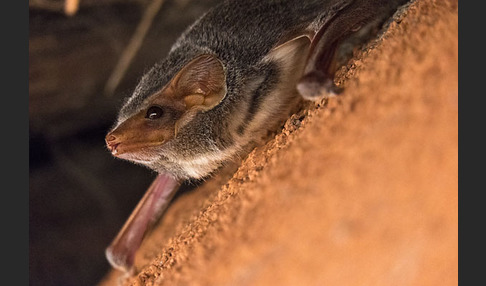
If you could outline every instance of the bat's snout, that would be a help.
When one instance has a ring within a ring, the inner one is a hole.
[[[116,135],[115,135],[111,132],[107,134],[105,138],[105,142],[107,147],[114,156],[117,152],[117,147],[120,143],[121,142]]]

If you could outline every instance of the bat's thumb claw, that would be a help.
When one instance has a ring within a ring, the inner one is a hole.
[[[335,85],[332,78],[319,71],[313,71],[303,76],[299,81],[296,87],[298,91],[304,99],[309,100],[316,101],[321,99],[335,96],[341,93],[343,89]]]

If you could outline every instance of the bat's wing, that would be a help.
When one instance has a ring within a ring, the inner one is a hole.
[[[131,270],[135,258],[135,254],[152,223],[156,221],[164,211],[180,185],[179,181],[166,174],[159,174],[153,182],[128,219],[116,237],[106,250],[106,256],[108,260],[113,267],[123,271],[127,271]]]
[[[323,96],[331,96],[342,91],[334,83],[334,76],[337,68],[339,68],[336,55],[343,42],[359,44],[368,39],[374,32],[376,33],[380,25],[388,18],[401,2],[406,2],[399,0],[358,0],[354,1],[344,1],[337,11],[331,15],[327,19],[318,30],[311,38],[311,44],[309,54],[304,69],[304,73],[297,86],[298,90],[303,97],[307,99],[314,100]]]

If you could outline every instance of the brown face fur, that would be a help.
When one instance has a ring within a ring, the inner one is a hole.
[[[209,110],[218,104],[225,95],[226,91],[224,70],[220,61],[211,55],[202,55],[189,63],[161,90],[146,99],[143,108],[120,124],[107,134],[105,140],[108,148],[114,156],[141,163],[148,163],[155,158],[160,146],[174,138],[181,127],[189,122],[197,112]]]
[[[185,106],[178,101],[171,100],[172,91],[171,88],[167,88],[160,92],[155,94],[149,98],[147,108],[142,109],[136,114],[126,120],[106,135],[106,142],[108,147],[114,156],[126,159],[131,159],[136,153],[149,150],[151,147],[160,146],[172,139],[175,135],[175,127],[177,122],[182,116],[185,110]],[[153,108],[160,108],[160,117],[150,119],[150,113]]]

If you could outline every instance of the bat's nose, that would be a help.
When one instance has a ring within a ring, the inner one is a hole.
[[[107,146],[110,151],[114,154],[116,153],[116,149],[120,141],[115,134],[114,134],[110,132],[106,135],[105,140]]]
[[[109,143],[117,140],[116,136],[111,133],[108,133],[105,138],[106,143],[109,144]]]

